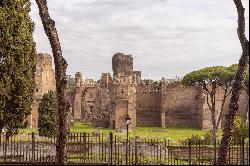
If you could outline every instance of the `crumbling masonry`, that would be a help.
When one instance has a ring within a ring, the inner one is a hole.
[[[36,87],[34,97],[34,102],[33,102],[31,115],[28,117],[29,127],[32,128],[36,128],[38,124],[38,108],[41,101],[44,93],[46,93],[51,90],[54,91],[55,91],[56,87],[56,84],[54,71],[52,67],[52,57],[48,54],[43,54],[41,53],[37,55],[36,64],[36,73],[35,77]]]
[[[100,80],[96,81],[83,79],[81,73],[77,72],[75,76],[75,84],[68,88],[68,99],[71,104],[73,120],[83,120],[90,123],[95,126],[100,127],[108,127],[120,130],[125,129],[125,118],[128,114],[131,118],[131,123],[130,128],[141,127],[161,127],[178,126],[193,127],[203,129],[210,129],[212,128],[210,111],[206,103],[204,94],[201,89],[194,87],[182,85],[180,81],[171,81],[163,79],[159,81],[145,80],[141,80],[141,71],[134,71],[133,66],[133,59],[131,55],[125,55],[121,53],[118,53],[113,56],[112,61],[113,77],[108,73],[103,73]],[[248,96],[245,91],[242,91],[240,98],[240,106],[239,113],[245,118],[247,117],[248,107]],[[217,102],[217,118],[219,114],[222,97],[222,93],[218,89]],[[45,89],[39,92],[40,95],[49,89],[54,88],[52,84],[48,85],[48,87],[44,87],[37,83],[38,89]],[[46,74],[50,75],[49,78],[52,78],[50,72],[45,72],[41,73],[38,69],[38,74],[42,75]],[[230,97],[229,95],[226,102],[225,107],[226,112],[228,108]],[[225,121],[225,112],[223,115],[221,124],[223,125]],[[43,69],[45,70],[52,71],[48,65],[48,69]],[[53,83],[54,79],[49,82]]]

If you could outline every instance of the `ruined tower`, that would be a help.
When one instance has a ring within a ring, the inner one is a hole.
[[[125,118],[128,114],[129,115],[131,119],[130,129],[136,127],[136,97],[135,88],[133,82],[133,73],[134,75],[133,66],[133,59],[131,55],[125,55],[121,53],[118,53],[113,56],[112,60],[113,78],[114,79],[111,94],[112,92],[111,99],[111,107],[112,111],[111,120],[110,125],[111,123],[111,127],[116,129],[121,130],[126,128]]]
[[[51,90],[54,91],[55,91],[56,87],[56,84],[54,71],[52,67],[52,59],[51,55],[44,53],[40,53],[37,55],[36,64],[36,72],[35,77],[36,87],[34,97],[34,102],[33,102],[31,115],[28,117],[29,127],[32,128],[36,128],[38,124],[38,108],[44,93],[46,93]]]
[[[81,118],[81,106],[82,94],[84,89],[83,85],[83,81],[82,74],[79,72],[78,71],[75,75],[75,85],[76,85],[75,89],[75,93],[73,97],[73,99],[71,99],[71,103],[73,108],[72,109],[72,115],[75,120],[80,120]]]
[[[80,87],[82,83],[82,74],[79,72],[78,71],[75,75],[75,81],[76,87]]]
[[[133,73],[133,59],[131,55],[125,55],[121,53],[117,53],[113,56],[112,61],[112,65],[113,75],[114,79],[116,77],[124,77],[131,76]]]

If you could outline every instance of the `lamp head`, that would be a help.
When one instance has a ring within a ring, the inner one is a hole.
[[[125,119],[126,120],[126,124],[129,125],[131,123],[131,119],[128,114]]]

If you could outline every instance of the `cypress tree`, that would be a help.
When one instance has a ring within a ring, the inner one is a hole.
[[[31,106],[33,101],[33,97],[35,86],[35,82],[34,78],[36,69],[36,56],[35,43],[33,39],[34,24],[31,20],[29,15],[31,4],[29,0],[1,0],[0,3],[0,132],[2,128],[6,128],[9,134],[11,134],[18,131],[18,128],[22,128],[27,117],[31,111]]]
[[[39,135],[44,136],[50,137],[55,135],[57,130],[57,118],[58,120],[57,111],[57,101],[55,93],[53,91],[49,91],[49,92],[44,94],[41,103],[39,104],[38,113],[38,127]]]

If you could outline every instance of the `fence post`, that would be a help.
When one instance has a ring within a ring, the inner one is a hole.
[[[113,144],[113,134],[114,133],[110,132],[109,137],[109,165],[112,165],[112,159],[113,157],[112,158],[113,152],[113,146],[112,148]]]
[[[86,154],[87,148],[86,144],[87,140],[87,136],[86,133],[83,133],[83,157],[85,162],[86,160]]]
[[[139,164],[138,163],[138,158],[137,145],[137,139],[135,137],[135,165]]]
[[[35,159],[35,136],[33,131],[32,133],[32,161],[36,160]]]
[[[218,164],[217,163],[217,151],[216,147],[217,149],[216,139],[214,142],[214,165]]]
[[[243,165],[244,165],[244,139],[241,139],[240,144],[240,164]]]
[[[169,154],[170,150],[169,152],[170,146],[170,139],[168,139],[167,146],[167,165],[170,165],[170,161],[171,161],[169,158]]]
[[[4,162],[6,162],[7,156],[7,145],[8,147],[7,142],[9,141],[9,137],[7,133],[5,136],[5,143],[4,156]]]
[[[191,165],[191,139],[189,139],[188,144],[188,164]]]

